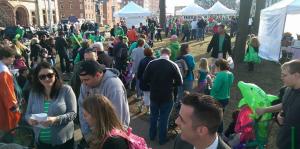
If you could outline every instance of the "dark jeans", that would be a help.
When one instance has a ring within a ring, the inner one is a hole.
[[[205,32],[204,28],[199,28],[199,39],[205,40],[204,39],[205,35],[204,37]]]
[[[54,145],[54,146],[50,144],[43,143],[41,142],[37,143],[37,149],[74,149],[74,138],[73,138],[69,140],[63,144],[59,145]]]
[[[184,91],[192,92],[193,86],[193,80],[185,80],[184,79],[183,84],[184,85],[178,86],[178,92],[177,96],[178,96],[177,98],[180,102],[184,96]]]
[[[192,33],[191,38],[193,40],[195,40],[197,36],[197,29],[192,29]]]
[[[229,99],[225,99],[223,100],[217,100],[221,105],[223,109],[223,114],[225,111],[225,107],[228,105]],[[221,125],[219,127],[217,132],[220,133],[222,133],[224,128],[223,124],[223,120],[222,119]]]
[[[67,54],[59,54],[60,61],[61,71],[62,73],[66,72],[70,72],[70,63],[69,58]]]
[[[156,36],[157,41],[160,41],[158,40],[162,41],[162,38],[161,33],[157,33]]]
[[[154,140],[156,136],[157,132],[157,128],[158,122],[159,120],[159,143],[162,144],[167,140],[168,123],[170,114],[173,106],[173,102],[172,100],[170,101],[159,104],[156,103],[152,101],[150,103],[150,125],[149,136],[151,140]]]
[[[154,40],[154,32],[151,32],[150,35],[150,39],[153,40]]]
[[[190,32],[185,32],[181,41],[184,42],[184,41],[188,42],[190,39]]]

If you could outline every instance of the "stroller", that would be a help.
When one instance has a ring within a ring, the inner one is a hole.
[[[181,103],[180,101],[176,101],[173,106],[173,108],[170,115],[169,119],[168,130],[172,132],[175,132],[177,136],[179,134],[176,129],[177,128],[177,124],[175,122],[178,116],[179,116],[179,112],[181,107]]]
[[[131,62],[129,62],[126,67],[126,69],[121,71],[120,78],[124,85],[126,89],[132,89],[132,86],[134,89],[134,85],[133,87],[132,82],[134,79],[133,67],[133,63]]]

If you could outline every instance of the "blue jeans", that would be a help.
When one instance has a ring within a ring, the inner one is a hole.
[[[191,38],[193,40],[195,40],[197,35],[197,29],[192,29],[192,33]]]
[[[196,37],[197,40],[199,40],[201,36],[201,29],[199,28],[197,28]]]
[[[136,78],[136,91],[137,97],[142,97],[143,96],[143,92],[140,88],[139,86],[140,84],[140,80]],[[137,75],[136,74],[136,76],[137,76]]]
[[[156,136],[157,132],[157,124],[159,120],[159,142],[160,144],[164,143],[167,139],[168,124],[169,118],[173,105],[173,101],[169,101],[164,103],[158,104],[152,101],[150,103],[150,123],[149,136],[151,140],[154,140]]]
[[[191,92],[193,88],[193,80],[184,80],[183,83],[183,85],[178,87],[178,96],[177,100],[181,100],[184,96],[184,91],[188,91]]]
[[[204,39],[205,35],[204,37],[205,31],[205,29],[204,28],[200,28],[200,39],[201,37],[203,41]]]

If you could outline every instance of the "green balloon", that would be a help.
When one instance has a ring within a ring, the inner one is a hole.
[[[238,86],[240,90],[243,97],[240,101],[238,107],[240,108],[243,106],[249,106],[251,110],[252,110],[254,114],[250,115],[250,119],[256,120],[256,140],[260,141],[261,142],[266,141],[268,132],[268,123],[271,118],[272,118],[272,114],[271,113],[267,113],[260,117],[254,111],[258,108],[263,108],[268,107],[272,105],[272,101],[274,101],[278,99],[278,97],[273,95],[267,94],[259,87],[257,85],[250,83],[246,83],[242,81],[238,81]]]

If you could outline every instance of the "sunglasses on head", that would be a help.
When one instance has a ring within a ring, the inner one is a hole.
[[[49,74],[40,75],[37,77],[41,80],[45,80],[46,78],[51,79],[56,75],[53,73],[47,73]]]

